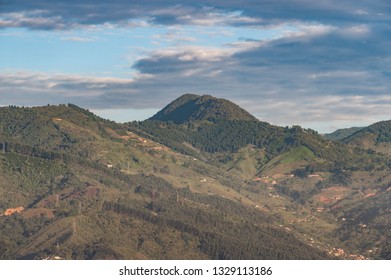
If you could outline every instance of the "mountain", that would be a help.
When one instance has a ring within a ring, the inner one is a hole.
[[[150,120],[120,124],[103,119],[84,109],[72,104],[66,105],[23,108],[12,106],[0,108],[0,259],[300,259],[358,258],[387,259],[390,255],[390,236],[391,214],[389,208],[391,179],[390,156],[327,140],[314,131],[297,127],[277,127],[253,118],[244,119],[232,111],[216,113],[219,109],[208,109],[211,117],[177,123],[170,120]],[[231,119],[215,118],[220,114],[231,115]],[[192,112],[198,117],[203,109]],[[200,98],[195,95],[184,99]]]
[[[311,247],[300,237],[279,227],[278,222],[272,215],[256,207],[256,202],[249,198],[248,191],[235,189],[240,180],[230,176],[218,167],[176,152],[159,143],[150,140],[126,130],[125,126],[99,118],[87,110],[68,103],[68,105],[21,108],[13,106],[0,108],[0,194],[0,259],[7,259],[256,259],[326,259],[331,257],[322,249]]]
[[[339,143],[326,139],[311,129],[304,129],[298,126],[286,127],[275,126],[265,122],[260,121],[235,104],[229,101],[209,96],[201,96],[188,94],[180,97],[169,104],[154,116],[146,121],[127,123],[127,128],[134,133],[163,144],[179,152],[205,160],[216,161],[226,164],[232,159],[231,153],[236,153],[249,145],[259,150],[259,154],[252,160],[257,162],[259,167],[274,158],[293,149],[304,147],[314,154],[312,159],[295,166],[291,165],[290,169],[300,168],[305,164],[315,170],[322,170],[329,169],[338,162],[339,168],[350,169],[361,169],[371,164],[373,160],[365,153],[352,152],[348,147]],[[376,160],[382,162],[383,158]]]
[[[370,137],[372,139],[373,143],[373,144],[386,143],[391,142],[391,120],[387,120],[389,121],[384,121],[378,122],[362,129],[361,129],[355,133],[346,138],[344,142],[347,143],[351,143],[355,141],[360,141],[360,139],[366,138]]]
[[[331,133],[325,134],[323,135],[326,139],[336,141],[342,140],[350,136],[355,133],[364,128],[365,127],[350,127],[352,128],[339,129]]]
[[[344,143],[354,147],[369,149],[379,152],[384,154],[391,155],[391,120],[387,120],[389,121],[384,121],[378,122],[362,129],[343,139]]]
[[[257,119],[237,105],[227,100],[213,97],[209,95],[203,95],[203,96],[192,94],[185,94],[169,104],[151,118],[149,120],[171,121],[177,124],[179,124],[191,121],[202,120],[212,120],[216,119],[237,120],[256,121]]]

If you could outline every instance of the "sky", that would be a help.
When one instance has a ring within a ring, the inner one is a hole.
[[[200,0],[196,1],[156,0],[131,1],[121,0],[28,0],[0,0],[0,105],[36,106],[72,103],[90,110],[103,117],[121,122],[146,119],[184,93],[207,94],[233,101],[261,120],[280,126],[298,125],[325,133],[339,128],[368,125],[378,121],[391,119],[391,0]]]

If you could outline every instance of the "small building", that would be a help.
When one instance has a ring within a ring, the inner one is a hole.
[[[11,208],[7,209],[4,213],[5,216],[9,216],[15,213],[22,213],[20,212],[24,211],[24,207],[18,207],[16,208]]]

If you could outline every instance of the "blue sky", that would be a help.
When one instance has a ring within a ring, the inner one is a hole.
[[[60,1],[50,0],[6,0],[0,2],[0,105],[13,105],[33,106],[49,104],[72,103],[88,108],[106,118],[121,121],[145,119],[174,99],[185,93],[208,94],[234,101],[260,119],[281,126],[296,124],[323,132],[328,132],[338,128],[370,124],[374,122],[391,118],[391,65],[391,4],[385,0],[326,0],[322,1],[298,0],[225,0],[175,1],[77,0]]]

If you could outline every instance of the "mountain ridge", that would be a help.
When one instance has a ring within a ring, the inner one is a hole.
[[[324,137],[329,140],[338,141],[342,140],[346,138],[347,138],[360,130],[366,128],[364,127],[353,127],[349,128],[345,128],[339,129],[330,133],[323,134]]]
[[[375,144],[382,143],[386,143],[391,142],[391,120],[386,120],[384,121],[380,121],[359,130],[344,139],[345,144],[346,143],[350,143],[361,140],[359,139],[363,137],[364,137],[368,135],[372,135],[374,137],[373,140]]]
[[[176,125],[172,120],[152,120],[122,124],[105,120],[76,105],[68,105],[27,108],[0,108],[0,200],[0,249],[0,258],[50,258],[56,256],[67,259],[176,259],[180,258],[255,259],[303,259],[354,258],[360,254],[360,258],[387,258],[390,252],[388,227],[391,223],[389,208],[391,178],[389,164],[375,153],[323,139],[317,132],[296,126],[283,128],[252,119],[218,119],[212,112]],[[188,94],[171,112],[190,101],[203,97]],[[353,255],[339,255],[341,251],[334,248],[342,248]],[[204,101],[217,99],[206,96]],[[21,211],[8,216],[15,209]]]
[[[345,144],[351,147],[368,149],[373,152],[377,152],[386,155],[391,156],[391,120],[386,121],[381,121],[368,126],[360,130],[341,140]]]
[[[273,217],[266,213],[260,214],[253,201],[232,187],[240,180],[226,177],[219,168],[174,152],[160,144],[126,131],[124,126],[106,121],[79,107],[62,105],[33,108],[1,108],[0,142],[7,144],[0,154],[0,220],[0,259],[45,259],[52,258],[75,259],[229,259],[313,259],[326,259],[331,258],[322,249],[312,248],[298,237],[276,226]],[[17,115],[16,121],[11,121]]]

